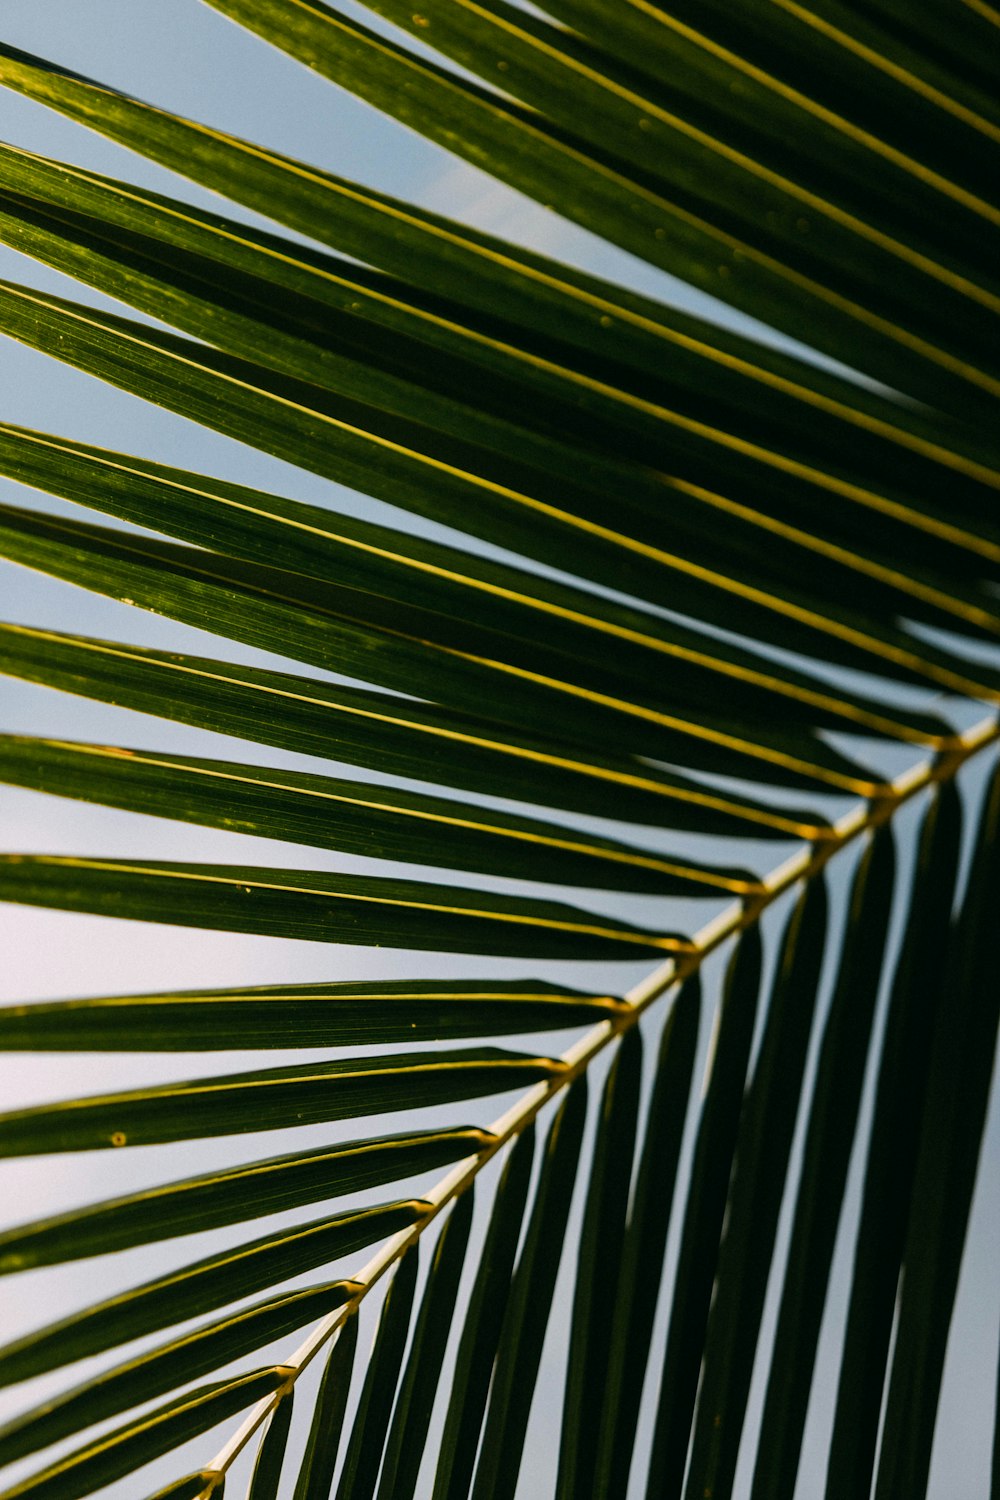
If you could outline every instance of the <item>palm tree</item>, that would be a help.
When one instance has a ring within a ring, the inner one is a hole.
[[[156,1276],[111,1292],[4,1348],[3,1381],[57,1380],[0,1431],[11,1496],[71,1500],[124,1480],[127,1495],[276,1497],[665,1497],[918,1496],[927,1492],[944,1361],[987,1112],[999,1010],[990,956],[1000,882],[1000,779],[981,776],[998,736],[997,306],[995,227],[999,113],[990,87],[1000,14],[984,0],[902,7],[890,0],[617,1],[377,0],[373,28],[317,0],[209,0],[215,10],[558,214],[758,321],[742,334],[4,47],[1,82],[279,225],[275,232],[40,155],[0,146],[0,240],[136,310],[141,320],[5,282],[0,331],[212,430],[422,519],[395,527],[13,424],[0,425],[0,471],[110,521],[2,506],[2,556],[51,577],[289,660],[288,671],[9,624],[0,627],[7,676],[349,769],[365,778],[28,735],[0,737],[0,775],[7,784],[315,849],[431,868],[431,877],[17,853],[0,857],[0,900],[193,928],[440,953],[438,976],[105,996],[4,1008],[0,1048],[48,1053],[277,1051],[249,1068],[94,1094],[0,1115],[0,1151],[15,1156],[166,1146],[294,1129],[281,1156],[264,1139],[210,1171],[163,1180],[5,1231],[0,1270],[12,1274],[166,1244]],[[641,977],[618,987],[537,978],[571,962]],[[553,1477],[526,1438],[543,1405],[559,1427]],[[820,1407],[825,1453],[801,1461],[807,1416]],[[827,1390],[817,1374],[824,1311],[836,1343]],[[971,862],[962,864],[962,809],[975,801]],[[714,1017],[706,1084],[693,1080]]]

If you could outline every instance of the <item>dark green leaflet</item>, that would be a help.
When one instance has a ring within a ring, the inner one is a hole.
[[[617,816],[624,821],[659,824],[667,819],[674,828],[739,837],[788,838],[822,835],[829,821],[812,810],[766,806],[752,798],[736,797],[623,755],[605,756],[555,738],[523,736],[496,724],[393,696],[320,682],[294,675],[0,623],[0,672],[67,691],[315,756],[331,756],[365,766],[373,760],[386,772],[426,781],[436,777],[448,785],[602,816],[612,795]]]
[[[337,1500],[370,1500],[374,1494],[390,1422],[407,1340],[419,1261],[419,1242],[414,1242],[403,1255],[387,1291],[353,1426],[346,1448],[343,1467],[337,1490]]]
[[[224,1476],[216,1471],[203,1470],[176,1481],[157,1491],[155,1495],[148,1497],[148,1500],[201,1500],[208,1494],[220,1500],[224,1489]]]
[[[439,980],[283,985],[44,1002],[0,1008],[0,1051],[213,1051],[247,1047],[273,1049],[342,1046],[415,1040],[448,1040],[587,1026],[620,1013],[622,1001],[532,979],[493,982],[447,979]]]
[[[293,1413],[294,1387],[291,1387],[274,1408],[259,1442],[257,1455],[246,1500],[277,1500],[291,1419]]]
[[[344,1284],[335,1282],[327,1286],[311,1288],[259,1303],[138,1356],[3,1426],[0,1430],[0,1463],[6,1464],[212,1372],[323,1317],[344,1302]]]
[[[854,1269],[827,1477],[827,1500],[871,1485],[879,1418],[879,1399],[884,1383],[906,1227],[906,1215],[916,1162],[920,1113],[927,1081],[930,1037],[943,997],[944,969],[961,829],[961,807],[954,783],[945,781],[938,789],[924,819],[906,932],[895,972],[882,1050],[860,1218],[854,1253]]]
[[[377,1500],[413,1500],[446,1346],[451,1329],[451,1318],[465,1259],[474,1206],[474,1191],[470,1186],[458,1199],[440,1232],[426,1283],[385,1446],[385,1453]]]
[[[349,1058],[196,1079],[0,1114],[0,1156],[36,1155],[44,1152],[92,1150],[263,1130],[417,1108],[522,1088],[540,1080],[558,1077],[564,1066],[557,1060],[486,1048]]]
[[[492,1139],[488,1132],[470,1128],[357,1141],[297,1154],[279,1156],[157,1186],[16,1227],[0,1235],[0,1275],[106,1253],[233,1224],[416,1175],[476,1153]]]
[[[0,781],[121,808],[279,840],[367,856],[567,885],[693,895],[742,894],[757,887],[757,879],[746,870],[717,868],[583,833],[569,827],[501,813],[485,807],[385,787],[234,762],[212,761],[125,748],[0,734]]]
[[[575,1180],[586,1115],[586,1078],[579,1079],[569,1091],[550,1129],[528,1226],[504,1318],[471,1500],[513,1500],[546,1329],[549,1319]]]
[[[979,49],[988,48],[995,39],[996,11],[984,5],[978,13],[971,6],[954,15],[942,0],[930,0],[911,18],[897,0],[874,0],[862,25],[862,35],[873,39],[881,34],[884,45],[891,47],[901,14],[906,16],[910,26],[902,51],[911,58],[919,73],[928,78],[938,77],[956,96],[977,104],[986,118],[998,122],[1000,115],[991,88],[990,54],[980,55]],[[840,12],[840,6],[821,0],[816,9],[818,14],[834,19]]]
[[[982,1140],[998,1026],[1000,999],[992,971],[993,932],[1000,889],[1000,776],[995,769],[988,784],[962,910],[954,926],[944,1004],[939,1012],[933,1042],[903,1257],[903,1282],[875,1491],[876,1500],[903,1493],[922,1494],[927,1487],[945,1354],[976,1177],[979,1144]]]
[[[824,1031],[804,1150],[803,1161],[755,1463],[753,1500],[792,1500],[833,1251],[857,1119],[880,981],[893,891],[895,855],[891,830],[882,826],[862,854],[852,887],[848,918],[834,993]]]
[[[26,855],[0,855],[0,899],[29,905],[52,906],[124,918],[335,943],[355,943],[518,956],[632,960],[643,954],[684,950],[688,943],[562,904],[378,877],[332,877],[324,873],[226,866],[89,860]]]
[[[761,942],[758,926],[751,926],[741,935],[726,976],[718,1035],[707,1092],[699,1123],[684,1215],[683,1228],[663,1369],[661,1375],[646,1500],[680,1494],[687,1453],[733,1159],[735,1154],[749,1056],[759,996]]]
[[[78,1500],[145,1465],[153,1459],[213,1427],[278,1388],[284,1378],[281,1369],[267,1369],[198,1389],[135,1422],[117,1429],[6,1491],[9,1500]]]
[[[686,1492],[688,1500],[700,1500],[704,1489],[719,1495],[731,1494],[763,1312],[816,1005],[827,930],[827,894],[822,874],[815,874],[804,888],[786,927],[776,975],[767,1007],[766,1027],[741,1120],[736,1159],[708,1329]]]
[[[700,1018],[701,986],[697,972],[683,984],[664,1026],[653,1092],[648,1108],[613,1315],[612,1337],[605,1384],[599,1446],[594,1475],[594,1493],[598,1500],[611,1500],[627,1490],[643,1387],[661,1285],[666,1238],[675,1196],[674,1186],[691,1085]]]
[[[534,1124],[528,1125],[512,1144],[499,1184],[459,1344],[434,1481],[433,1500],[463,1500],[469,1493],[496,1354],[511,1290],[511,1281],[530,1181],[534,1152]]]
[[[0,1374],[3,1384],[12,1384],[231,1303],[329,1263],[334,1257],[355,1252],[417,1222],[426,1209],[415,1199],[337,1215],[277,1232],[183,1267],[157,1279],[125,1291],[4,1346]],[[343,1301],[347,1301],[356,1287],[349,1281],[342,1282]]]
[[[556,1492],[558,1500],[590,1500],[601,1429],[593,1415],[606,1398],[605,1385],[614,1330],[614,1308],[621,1272],[641,1082],[642,1040],[635,1026],[621,1039],[605,1083],[578,1249],[560,1445]]]
[[[340,1328],[325,1367],[316,1401],[305,1454],[295,1485],[294,1500],[329,1500],[349,1391],[358,1335],[358,1313],[354,1308]]]

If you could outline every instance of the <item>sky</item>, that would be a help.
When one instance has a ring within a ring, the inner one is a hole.
[[[146,0],[6,0],[0,22],[0,40],[53,59],[165,106],[560,257],[692,310],[746,329],[751,323],[604,244],[383,118],[192,0],[162,6]],[[252,983],[482,973],[519,977],[530,967],[520,962],[492,963],[185,930],[0,905],[0,1001]],[[396,525],[402,518],[389,508],[158,410],[5,340],[0,348],[0,418],[150,457]],[[0,830],[3,848],[383,872],[375,862],[178,824],[0,787]],[[246,1160],[329,1138],[329,1126],[205,1144],[5,1164],[0,1214],[6,1224],[230,1160]],[[986,1459],[983,1438],[995,1349],[996,1298],[984,1317],[991,1233],[1000,1226],[996,1183],[979,1191],[955,1334],[984,1372],[977,1392],[953,1382],[945,1391],[946,1445],[936,1459],[933,1500],[974,1493]],[[313,761],[0,678],[0,729],[227,757],[294,769],[317,769]],[[0,614],[4,619],[295,670],[294,665],[0,563]],[[231,1052],[209,1057],[13,1058],[1,1064],[6,1108],[87,1092],[260,1065],[260,1056]],[[212,207],[216,198],[4,91],[0,96],[0,138]],[[78,1264],[0,1285],[0,1318],[12,1334],[94,1296],[91,1264]],[[641,977],[639,966],[536,964],[535,975],[617,992]],[[0,275],[112,308],[112,304],[0,247]],[[170,1246],[111,1258],[100,1274],[137,1281],[177,1256]],[[0,480],[0,500],[77,514],[76,509]],[[671,922],[694,928],[712,912],[703,902],[671,909]],[[550,1489],[543,1467],[523,1483],[517,1500],[544,1500]],[[655,920],[653,903],[599,901],[640,921]],[[444,1113],[456,1123],[488,1118],[491,1110],[457,1106]],[[201,1236],[184,1246],[186,1260],[207,1252],[219,1237]],[[1000,1137],[995,1100],[988,1150],[995,1161]],[[822,1447],[822,1420],[810,1426],[809,1453]],[[798,1500],[817,1494],[806,1463]],[[403,1128],[395,1117],[371,1123],[371,1132]],[[263,225],[266,221],[228,204],[225,212]],[[536,1417],[536,1439],[546,1445],[545,1410]],[[557,1354],[549,1346],[547,1370],[558,1380]],[[846,1242],[837,1259],[841,1278],[849,1264]]]

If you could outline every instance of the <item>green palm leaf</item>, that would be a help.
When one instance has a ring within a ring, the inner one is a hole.
[[[120,401],[160,406],[184,450],[177,464],[55,421],[0,412],[0,475],[26,488],[0,507],[0,558],[37,576],[53,613],[0,622],[0,669],[14,709],[0,729],[0,796],[18,809],[58,796],[84,836],[0,854],[0,900],[14,927],[35,907],[84,946],[113,918],[130,953],[164,926],[174,947],[164,973],[135,984],[115,977],[0,1006],[0,1047],[14,1068],[78,1055],[81,1082],[16,1092],[0,1117],[0,1156],[73,1164],[76,1186],[0,1226],[0,1274],[88,1275],[86,1288],[14,1330],[0,1356],[13,1403],[0,1432],[6,1496],[284,1499],[668,1500],[900,1494],[934,1500],[967,1233],[977,1234],[998,1017],[990,968],[997,796],[983,771],[1000,735],[997,190],[996,13],[987,5],[690,0],[366,2],[207,0],[220,78],[246,58],[276,80],[300,64],[544,207],[556,237],[589,231],[579,266],[348,178],[133,94],[0,39],[0,84],[137,155],[130,166],[101,146],[81,165],[42,135],[0,146],[0,246],[22,258],[0,282],[0,332]],[[202,972],[199,942],[285,964]],[[975,854],[966,870],[960,830],[980,798]],[[821,1459],[803,1441],[814,1409],[828,1438]],[[967,1390],[988,1378],[964,1350]]]

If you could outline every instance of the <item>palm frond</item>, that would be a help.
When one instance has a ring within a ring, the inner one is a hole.
[[[0,144],[0,243],[48,268],[33,281],[0,281],[0,333],[285,467],[287,493],[3,420],[0,474],[45,496],[0,506],[0,557],[117,610],[124,639],[88,635],[88,620],[0,623],[0,673],[130,717],[116,742],[16,723],[0,736],[0,784],[126,814],[186,825],[194,853],[0,853],[0,901],[198,931],[334,945],[320,978],[289,977],[82,994],[0,1006],[0,1051],[98,1059],[88,1092],[8,1107],[0,1116],[0,1155],[97,1162],[83,1199],[0,1231],[0,1276],[94,1263],[89,1299],[6,1342],[2,1385],[35,1382],[0,1432],[9,1496],[70,1500],[98,1491],[179,1500],[246,1493],[248,1500],[581,1500],[929,1496],[944,1364],[989,1106],[999,1009],[990,970],[1000,772],[981,788],[1000,733],[996,197],[1000,118],[989,87],[999,19],[988,6],[811,5],[497,0],[367,0],[368,21],[317,0],[208,0],[210,9],[606,243],[718,300],[704,317],[627,287],[0,43],[0,83],[188,180],[167,192],[12,144]],[[380,977],[350,979],[344,947],[408,952]],[[121,606],[165,619],[169,636],[133,641]],[[103,1072],[131,1054],[168,1057],[166,1075]],[[818,1467],[803,1438],[818,1403],[830,1434]],[[392,508],[351,513],[330,482]],[[979,798],[974,855],[965,870],[961,826]],[[819,1342],[824,1317],[838,1334],[829,1369]],[[282,847],[243,857],[246,836]]]

